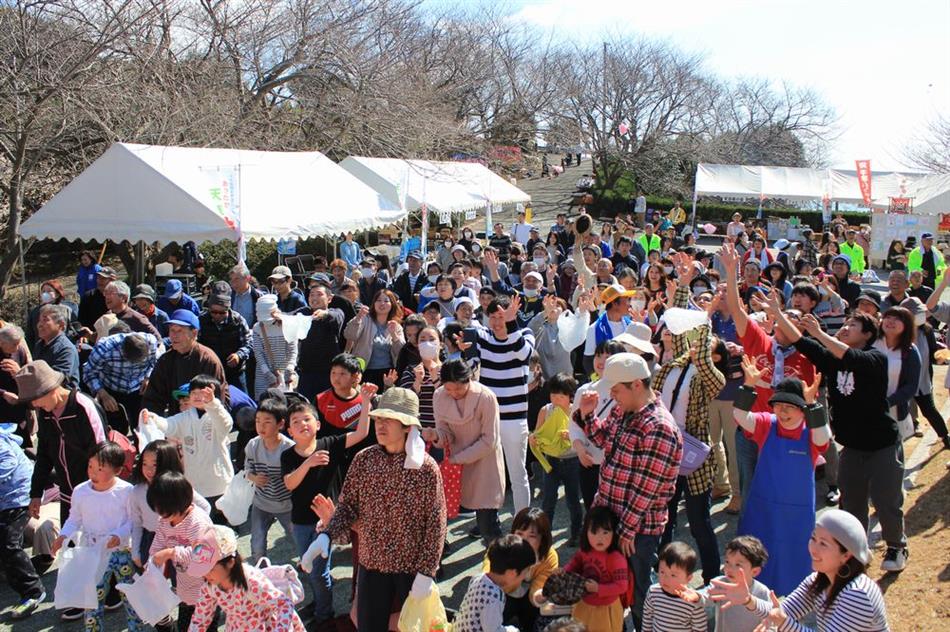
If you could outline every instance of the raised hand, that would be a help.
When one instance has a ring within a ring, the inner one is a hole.
[[[819,372],[816,372],[812,383],[804,383],[804,398],[807,404],[814,404],[817,400],[817,395],[821,381],[823,375]]]
[[[398,374],[394,368],[384,374],[383,377],[384,387],[389,388],[395,385],[398,379]]]
[[[742,369],[745,377],[744,383],[746,386],[755,387],[760,380],[764,372],[764,371],[757,368],[754,357],[748,355],[744,355],[741,362]]]
[[[743,605],[748,601],[750,594],[744,570],[740,568],[738,570],[739,576],[734,584],[724,579],[713,579],[709,592],[710,599],[715,602],[720,603],[723,610],[735,605]]]
[[[588,391],[582,394],[578,408],[582,416],[587,416],[592,414],[596,408],[600,397],[596,391]]]
[[[821,324],[815,316],[811,314],[806,314],[801,318],[800,322],[805,331],[811,335],[814,336],[821,332]]]
[[[520,296],[516,294],[512,298],[509,305],[504,309],[505,317],[505,321],[508,322],[514,321],[517,317],[521,304],[521,300]]]
[[[766,618],[756,627],[754,632],[769,632],[780,628],[788,618],[782,609],[779,601],[774,591],[770,591],[770,597],[772,608]]]
[[[494,270],[497,271],[498,265],[498,258],[496,253],[492,251],[486,251],[483,256],[482,260],[484,267],[490,271]]]
[[[736,271],[737,271],[740,259],[735,247],[732,243],[724,243],[720,252],[720,260],[728,274],[727,277],[730,281],[735,278]]]
[[[370,382],[366,382],[360,385],[360,394],[362,401],[362,406],[367,408],[371,406],[371,401],[376,395],[379,389],[379,387],[375,384]]]

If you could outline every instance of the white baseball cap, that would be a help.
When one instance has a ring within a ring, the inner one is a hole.
[[[621,353],[610,356],[607,360],[601,380],[610,386],[619,383],[626,383],[646,379],[651,376],[650,370],[645,360],[639,355],[635,353]]]

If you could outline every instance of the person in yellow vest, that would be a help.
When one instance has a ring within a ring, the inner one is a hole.
[[[679,233],[682,226],[686,224],[687,218],[686,211],[682,208],[681,203],[677,201],[675,205],[671,210],[668,217],[670,221],[676,228],[678,233]]]
[[[947,265],[943,255],[933,247],[934,243],[934,237],[932,233],[926,232],[921,235],[920,246],[914,249],[908,254],[907,267],[909,272],[920,270],[924,276],[924,285],[935,287],[940,283],[944,275]]]
[[[852,229],[848,229],[846,233],[846,242],[839,245],[840,254],[844,254],[850,257],[852,264],[851,273],[862,274],[865,270],[865,256],[864,249],[855,241],[856,235],[856,231]]]
[[[643,249],[645,254],[648,256],[651,250],[661,251],[661,240],[659,236],[654,233],[654,225],[651,223],[647,223],[644,227],[645,232],[637,237],[637,240]]]

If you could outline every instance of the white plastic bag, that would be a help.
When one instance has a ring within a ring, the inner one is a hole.
[[[709,322],[709,318],[707,312],[700,310],[694,310],[679,308],[669,308],[664,313],[661,319],[673,335],[679,335],[687,332]]]
[[[258,562],[256,566],[280,592],[284,594],[296,605],[300,603],[304,600],[304,590],[296,570],[291,564],[276,565],[272,565],[268,558],[262,557]]]
[[[179,604],[180,600],[172,590],[169,581],[165,578],[161,568],[149,561],[144,573],[136,578],[133,583],[118,584],[116,588],[125,594],[129,604],[142,620],[149,625],[154,625],[163,619]]]
[[[231,526],[238,526],[247,521],[255,490],[255,486],[246,478],[244,469],[232,477],[223,495],[216,501],[215,505],[224,515]]]
[[[294,344],[307,337],[312,323],[312,316],[300,315],[281,314],[282,333],[287,343]]]
[[[154,416],[150,411],[143,409],[140,414],[137,431],[135,431],[138,439],[138,446],[140,454],[144,447],[153,441],[158,440],[165,439],[165,434],[154,421]],[[148,423],[144,422],[148,419]]]
[[[59,610],[69,608],[94,609],[98,606],[97,585],[104,575],[111,552],[102,545],[67,547],[65,543],[60,551],[56,585],[54,592],[54,607]]]
[[[579,310],[576,312],[565,310],[559,316],[557,322],[559,343],[566,352],[571,352],[585,341],[589,322],[589,317],[588,312]]]

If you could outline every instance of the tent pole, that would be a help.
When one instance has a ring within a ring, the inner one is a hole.
[[[29,322],[29,296],[27,284],[27,278],[25,269],[23,240],[21,236],[18,238],[19,254],[19,262],[21,274],[21,284],[24,300],[24,326],[28,326]]]
[[[691,223],[694,234],[698,234],[698,231],[696,221],[697,197],[696,191],[694,187],[694,194],[692,200],[692,216]]]

